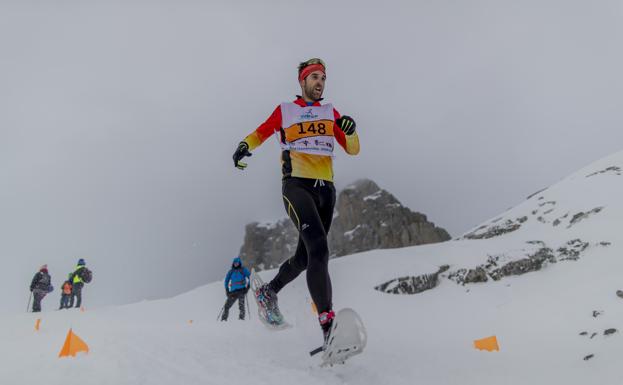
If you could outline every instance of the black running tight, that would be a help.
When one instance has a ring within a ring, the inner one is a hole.
[[[299,240],[295,254],[280,266],[278,274],[269,284],[277,293],[286,285],[297,277],[302,271],[307,270],[307,282],[310,293],[319,313],[332,310],[332,291],[328,268],[329,253],[327,235],[331,225],[335,203],[335,189],[333,183],[326,181],[302,178],[288,177],[283,180],[283,199],[286,211],[299,232]]]

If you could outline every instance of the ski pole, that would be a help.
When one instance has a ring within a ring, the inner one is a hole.
[[[32,290],[29,297],[29,298],[26,312],[28,313],[29,312],[31,300],[33,295]]]
[[[216,317],[217,322],[220,318],[224,310],[225,305],[223,305],[223,306],[218,314],[217,319]]]
[[[248,299],[248,290],[246,294],[245,292],[245,299],[247,307],[247,312],[249,321],[251,319],[251,315],[249,302]]]

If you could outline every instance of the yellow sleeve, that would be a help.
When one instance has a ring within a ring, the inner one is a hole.
[[[350,155],[355,155],[359,154],[360,150],[360,145],[358,136],[357,132],[356,132],[349,136],[347,135],[345,136],[346,142],[345,151]]]

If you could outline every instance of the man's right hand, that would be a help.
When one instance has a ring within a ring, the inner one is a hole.
[[[247,166],[247,164],[241,161],[244,157],[248,156],[252,156],[252,154],[248,151],[249,147],[247,143],[243,141],[241,142],[240,142],[234,154],[233,155],[234,165],[239,169],[244,170]]]

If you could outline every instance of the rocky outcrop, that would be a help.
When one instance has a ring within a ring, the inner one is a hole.
[[[573,239],[557,249],[558,255],[558,260],[570,260],[575,261],[579,259],[582,252],[586,250],[589,246],[589,242],[584,242],[579,239]]]
[[[426,215],[412,211],[408,208],[403,206],[392,194],[382,189],[375,182],[368,180],[360,180],[344,189],[339,195],[336,206],[336,215],[329,236],[331,254],[335,256],[342,256],[373,249],[379,249],[394,248],[441,242],[450,239],[450,235],[443,229],[428,221]]]
[[[497,282],[505,277],[522,275],[530,272],[539,271],[549,264],[554,264],[560,261],[577,261],[590,244],[579,239],[574,239],[567,242],[555,251],[547,246],[544,241],[528,241],[529,244],[539,246],[537,250],[522,258],[510,258],[504,254],[488,257],[486,262],[473,268],[460,268],[450,271],[446,278],[460,285],[489,282],[489,278]],[[375,287],[375,289],[386,293],[399,294],[416,294],[433,288],[438,285],[440,274],[448,270],[449,266],[443,265],[437,273],[397,278]],[[605,246],[605,242],[601,242],[595,246]],[[506,263],[502,261],[512,259]]]
[[[556,249],[555,251],[547,246],[544,241],[536,240],[527,242],[528,244],[535,245],[539,247],[535,252],[524,257],[516,259],[503,254],[495,256],[488,256],[487,262],[472,268],[459,268],[450,272],[447,278],[457,283],[463,285],[473,283],[486,282],[490,279],[497,281],[508,276],[520,275],[540,270],[549,264],[553,264],[562,261],[577,261],[581,256],[590,246],[590,244],[579,239],[572,239]],[[600,242],[593,245],[604,247],[610,246],[610,242]],[[504,263],[500,261],[511,259],[511,261]]]
[[[450,239],[448,232],[428,221],[426,215],[412,211],[403,205],[390,193],[382,189],[371,180],[360,180],[349,186],[339,193],[337,200],[334,219],[328,237],[331,257],[338,257],[375,249],[395,248],[446,241]],[[246,226],[244,242],[239,253],[248,265],[253,266],[260,270],[274,268],[294,254],[298,240],[298,233],[289,219],[285,218],[275,223],[262,224],[252,223]]]
[[[240,251],[240,255],[246,265],[254,267],[258,270],[264,270],[278,267],[282,262],[294,254],[297,246],[298,238],[298,233],[295,227],[289,218],[285,218],[273,223],[265,223],[263,224],[256,222],[246,225],[244,241]]]
[[[497,281],[507,276],[520,275],[530,272],[541,270],[547,263],[556,263],[557,261],[552,249],[545,247],[541,247],[534,253],[524,258],[513,260],[500,266],[499,262],[502,256],[489,256],[487,263],[471,269],[462,268],[450,273],[448,278],[457,283],[463,285],[471,283],[487,282],[489,277],[495,281]]]
[[[484,224],[462,236],[462,239],[468,239],[472,240],[481,239],[487,239],[499,236],[519,230],[529,219],[528,214],[520,217],[503,220],[502,216],[493,220],[486,224]],[[530,216],[540,223],[545,224],[551,223],[554,228],[567,221],[570,216],[569,211],[563,215],[552,219],[552,213],[554,213],[557,205],[557,201],[543,201],[544,197],[539,197],[537,206],[530,212]],[[597,214],[603,211],[603,207],[596,207],[589,211],[585,212],[579,212],[571,216],[566,227],[569,228],[584,220]]]
[[[440,267],[436,273],[420,275],[420,276],[403,277],[391,280],[375,287],[376,290],[386,293],[395,294],[416,294],[433,288],[438,285],[439,275],[449,269],[448,264]]]
[[[513,220],[508,220],[500,224],[495,224],[490,226],[484,225],[469,233],[463,236],[466,239],[487,239],[495,237],[518,230],[523,223],[527,221],[527,215]]]
[[[587,178],[596,175],[609,173],[620,176],[621,174],[622,176],[622,171],[621,167],[616,166],[612,166],[602,170],[598,171],[590,174],[586,176]]]
[[[551,249],[545,247],[540,249],[535,253],[525,258],[509,262],[498,269],[493,270],[489,275],[495,280],[499,280],[505,276],[520,275],[530,272],[541,270],[543,266],[549,263],[556,263],[556,259]]]
[[[597,207],[588,212],[580,212],[574,215],[570,221],[569,225],[567,227],[569,228],[581,221],[589,217],[594,214],[596,214],[602,211],[604,207]]]
[[[486,282],[489,280],[487,271],[484,268],[479,266],[473,269],[464,269],[466,268],[459,269],[451,273],[448,278],[451,280],[464,285],[470,283],[481,283]]]

